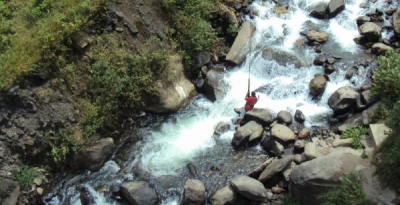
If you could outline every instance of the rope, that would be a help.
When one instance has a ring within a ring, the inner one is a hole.
[[[249,67],[248,70],[249,68],[248,75],[248,90],[247,94],[250,95],[250,74],[251,64],[251,60],[249,57]],[[249,55],[250,57],[252,49],[251,42],[252,42],[250,38],[249,37],[250,43],[250,49]]]

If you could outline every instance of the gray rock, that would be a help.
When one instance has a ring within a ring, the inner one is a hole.
[[[217,190],[209,199],[212,205],[219,205],[232,204],[236,201],[238,197],[238,193],[234,191],[232,187],[229,185],[227,185]]]
[[[237,36],[236,37],[234,42],[229,52],[226,57],[226,60],[233,63],[238,64],[240,64],[245,58],[247,54],[251,49],[249,44],[247,43],[249,38],[251,37],[255,29],[254,25],[250,22],[247,21],[243,23],[241,28]]]
[[[329,97],[328,102],[329,107],[335,111],[336,112],[341,112],[345,111],[349,109],[354,105],[356,104],[357,99],[359,95],[359,93],[355,91],[350,87],[348,86],[344,86],[346,87],[342,87],[337,90]]]
[[[243,126],[239,127],[236,132],[235,132],[232,140],[232,144],[238,147],[239,146],[243,145],[246,143],[254,141],[260,139],[262,136],[263,131],[263,127],[259,124],[254,121],[250,121]]]
[[[189,179],[185,182],[184,189],[184,193],[182,205],[203,205],[205,204],[206,196],[206,192],[205,187],[203,182],[197,179]]]
[[[287,167],[293,160],[294,156],[292,155],[284,155],[282,158],[274,161],[265,168],[258,178],[259,181],[264,182],[268,181],[270,179],[274,176],[279,173]]]
[[[8,179],[0,179],[0,204],[3,205],[15,205],[17,204],[17,200],[20,193],[20,189],[19,185],[15,182]]]
[[[278,124],[276,124],[272,126],[271,131],[271,135],[281,141],[285,142],[292,141],[294,140],[296,136],[294,132],[288,127],[284,125]]]
[[[257,201],[262,201],[266,200],[267,196],[267,194],[266,190],[261,182],[253,178],[247,176],[241,175],[237,175],[232,179],[230,183],[234,190],[238,192],[238,193],[246,198]]]
[[[288,125],[292,124],[293,118],[290,112],[283,110],[279,112],[278,111],[277,118],[277,119],[279,123],[284,123],[282,124]]]
[[[80,152],[74,154],[69,162],[72,168],[77,169],[87,169],[91,171],[98,171],[104,164],[106,160],[110,157],[113,152],[115,148],[114,140],[111,138],[104,138],[102,139],[101,139],[95,143],[90,147]]]
[[[327,10],[328,16],[331,18],[335,17],[336,15],[345,9],[345,5],[344,0],[331,0],[328,5]]]
[[[157,194],[154,189],[150,187],[150,186],[147,182],[143,181],[136,181],[134,182],[130,182],[122,184],[120,188],[120,191],[122,195],[130,204],[137,205],[157,205],[159,204],[159,200]]]

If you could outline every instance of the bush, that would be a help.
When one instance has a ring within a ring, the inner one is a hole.
[[[359,180],[356,174],[352,173],[347,176],[344,179],[341,183],[341,184],[333,188],[329,191],[324,199],[326,201],[322,204],[324,205],[372,205],[374,204],[371,200],[367,198],[362,188]]]
[[[46,72],[53,71],[60,67],[63,67],[66,62],[66,57],[70,51],[70,38],[73,34],[81,31],[83,27],[88,25],[91,15],[107,4],[108,0],[44,0],[40,1],[34,0],[13,0],[0,3],[0,18],[2,22],[0,26],[0,36],[2,36],[0,42],[0,89],[5,89],[9,87],[28,73],[37,71],[42,72]],[[3,19],[5,20],[3,25]]]
[[[350,138],[352,139],[352,148],[356,149],[360,149],[364,147],[363,146],[361,143],[361,141],[360,136],[366,134],[368,130],[368,129],[362,126],[359,126],[355,128],[352,127],[348,128],[343,132],[341,136],[345,139]]]
[[[400,166],[400,126],[399,128],[400,120],[400,80],[400,54],[393,51],[387,51],[385,55],[378,58],[379,69],[375,73],[375,85],[372,90],[373,96],[380,100],[379,110],[376,120],[385,122],[388,127],[392,129],[387,138],[383,143],[380,158],[377,162],[377,170],[376,172],[381,179],[387,184],[391,186],[400,192],[400,185],[396,182],[400,181],[400,170],[394,168]]]
[[[33,182],[34,179],[39,176],[39,172],[38,171],[35,167],[31,167],[26,165],[22,165],[18,171],[13,174],[13,178],[16,182],[17,181],[21,188],[23,190],[27,189]]]
[[[58,164],[65,161],[70,154],[75,153],[81,149],[82,149],[83,145],[78,143],[75,139],[72,132],[72,129],[60,129],[56,132],[58,133],[52,134],[48,133],[47,135],[43,137],[44,143],[50,146],[50,151],[47,153],[56,164]]]

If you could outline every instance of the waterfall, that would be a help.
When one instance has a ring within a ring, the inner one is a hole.
[[[256,30],[251,39],[252,48],[245,61],[239,66],[226,70],[223,79],[229,86],[225,97],[215,102],[211,102],[200,94],[196,95],[187,107],[172,115],[160,125],[147,127],[141,130],[141,141],[129,148],[129,152],[124,152],[126,160],[121,167],[111,159],[99,172],[86,172],[70,178],[64,183],[57,186],[52,194],[56,196],[46,204],[80,204],[78,186],[85,186],[89,188],[98,204],[121,204],[109,194],[104,194],[96,191],[99,186],[107,187],[110,193],[118,191],[119,185],[126,181],[144,179],[151,182],[155,187],[160,189],[162,204],[168,205],[178,204],[184,181],[190,176],[185,173],[186,165],[190,162],[195,162],[206,168],[215,164],[228,171],[217,176],[208,170],[209,174],[202,177],[214,190],[221,187],[215,186],[224,185],[236,174],[248,174],[248,168],[244,164],[253,159],[255,163],[265,160],[268,156],[264,150],[257,146],[243,151],[236,151],[231,148],[230,142],[234,133],[233,129],[221,135],[218,142],[211,138],[218,122],[229,122],[236,114],[232,109],[242,107],[247,89],[249,65],[250,66],[251,90],[256,90],[259,97],[256,107],[268,109],[274,116],[283,109],[294,115],[296,110],[301,110],[304,114],[306,127],[326,125],[328,119],[333,114],[327,103],[328,99],[334,91],[341,87],[348,85],[358,89],[366,82],[369,66],[361,66],[351,79],[345,79],[344,75],[351,62],[363,55],[363,49],[353,41],[359,36],[355,19],[377,8],[385,8],[385,2],[370,3],[370,8],[361,8],[360,4],[367,2],[363,0],[345,0],[346,8],[333,19],[318,20],[309,16],[311,9],[320,2],[328,3],[328,0],[297,0],[289,1],[288,12],[277,16],[274,12],[275,2],[258,0],[251,3],[251,8],[259,13],[253,18],[246,16],[244,20],[249,21],[255,25]],[[336,71],[330,75],[325,92],[319,99],[313,99],[309,94],[308,84],[315,74],[324,74],[323,68],[313,65],[314,58],[318,55],[313,47],[301,46],[295,43],[299,39],[304,39],[299,32],[306,30],[308,22],[317,25],[320,31],[328,33],[330,40],[322,47],[328,49],[333,54],[342,56],[342,63],[339,63]],[[298,57],[306,65],[297,69],[294,65],[288,64],[283,66],[274,61],[266,60],[262,57],[262,51],[267,48],[279,49]],[[163,182],[168,179],[177,186],[170,187]],[[384,33],[384,37],[391,37],[393,33]]]

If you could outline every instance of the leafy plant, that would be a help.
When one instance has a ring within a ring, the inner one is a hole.
[[[341,184],[333,188],[329,191],[324,199],[326,201],[322,204],[324,205],[371,205],[376,204],[371,201],[371,200],[367,198],[364,192],[360,183],[360,181],[356,174],[352,173],[347,176],[344,179],[341,183]]]
[[[380,157],[377,161],[377,170],[376,172],[381,179],[387,184],[391,186],[400,193],[400,185],[397,183],[400,179],[400,170],[394,168],[394,167],[400,166],[400,142],[399,138],[400,134],[400,118],[399,114],[400,110],[400,82],[399,84],[400,76],[400,54],[389,50],[385,55],[378,58],[379,69],[375,73],[375,85],[372,90],[373,96],[380,100],[378,115],[374,120],[384,122],[392,130],[391,132],[383,143]]]
[[[78,151],[83,148],[83,145],[77,142],[74,137],[72,131],[72,129],[60,129],[56,132],[58,133],[52,134],[48,133],[47,135],[43,137],[44,143],[50,146],[50,150],[48,154],[56,164],[60,163],[66,160],[69,155]]]
[[[341,136],[345,139],[350,138],[352,139],[352,147],[355,149],[359,149],[363,147],[363,146],[361,143],[361,141],[360,136],[367,133],[368,129],[362,126],[357,126],[359,127],[352,127],[348,128],[343,132]]]
[[[27,189],[33,182],[34,179],[39,176],[39,172],[38,172],[37,168],[28,166],[29,165],[22,165],[18,171],[14,173],[13,174],[13,178],[16,182],[17,181],[21,188],[23,190]]]

